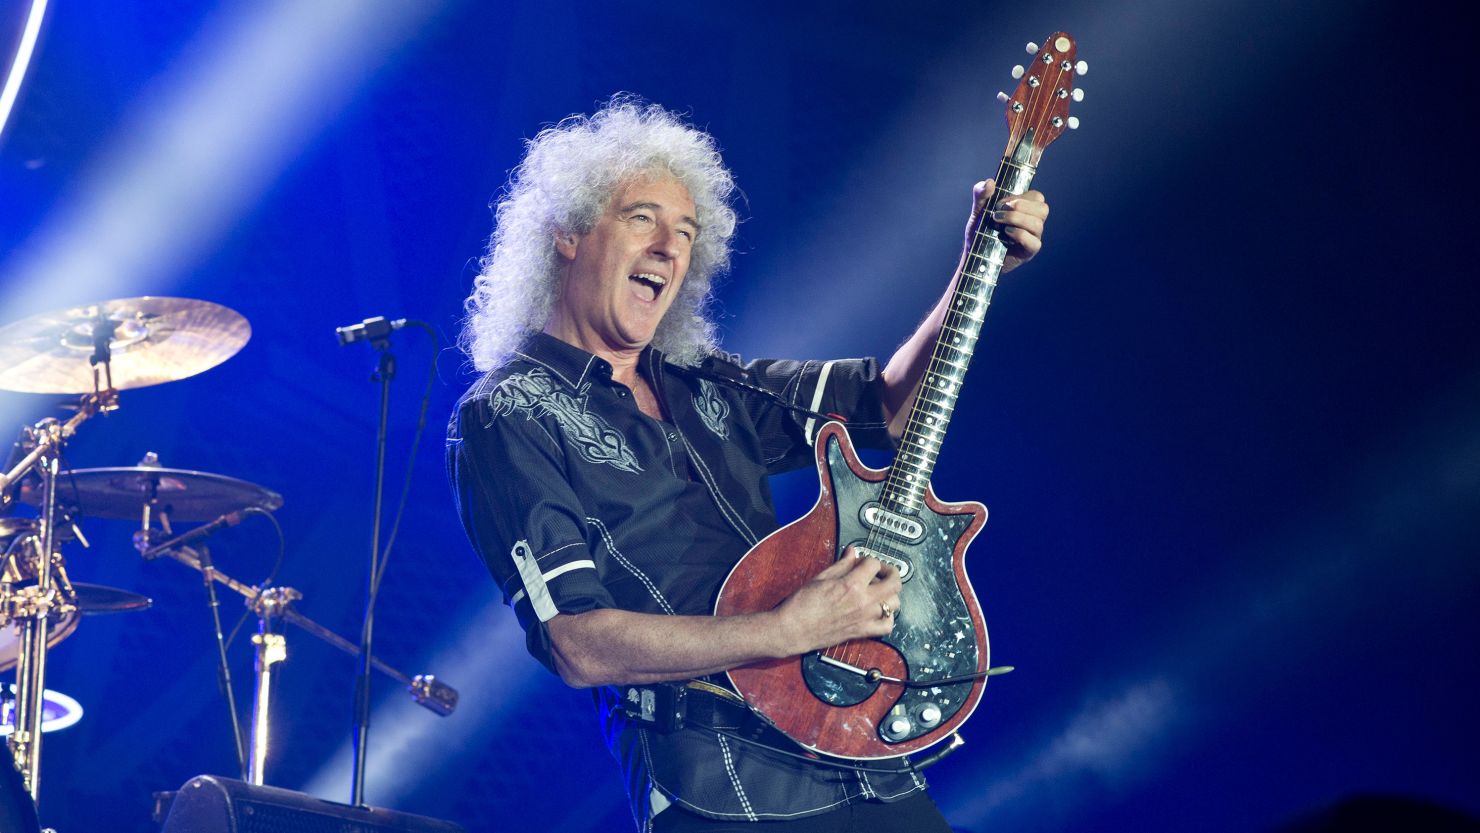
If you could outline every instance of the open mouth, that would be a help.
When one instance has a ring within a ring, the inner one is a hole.
[[[629,280],[638,288],[640,297],[650,301],[656,300],[665,288],[668,280],[661,276],[650,273],[637,273],[629,276]]]

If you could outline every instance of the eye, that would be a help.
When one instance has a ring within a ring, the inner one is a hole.
[[[693,232],[685,229],[681,229],[677,232],[686,240],[692,242],[694,238]]]
[[[639,221],[646,223],[650,223],[654,221],[650,215],[642,213],[635,213],[629,217],[629,220],[634,222]]]

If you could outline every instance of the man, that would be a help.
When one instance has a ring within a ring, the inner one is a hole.
[[[899,604],[899,574],[873,559],[841,558],[773,610],[729,617],[710,616],[720,584],[739,557],[777,526],[765,476],[806,465],[813,456],[795,405],[844,417],[855,443],[885,447],[899,435],[945,313],[949,290],[882,371],[872,359],[831,362],[759,361],[741,367],[719,351],[704,312],[712,277],[725,269],[736,217],[728,202],[735,188],[711,138],[659,107],[620,97],[589,118],[574,117],[536,136],[496,208],[496,227],[469,302],[463,344],[484,376],[462,399],[449,431],[448,463],[466,530],[525,628],[529,651],[571,686],[595,689],[612,752],[622,766],[639,828],[648,831],[743,829],[756,820],[797,830],[949,831],[906,759],[861,763],[812,758],[723,693],[724,669],[890,633]],[[1030,192],[1003,203],[994,219],[1011,241],[1007,269],[1036,255],[1048,207],[1039,193]],[[687,725],[675,731],[645,721],[621,694],[635,688],[663,708],[661,683],[695,681]],[[975,188],[975,211],[987,204],[990,182]]]

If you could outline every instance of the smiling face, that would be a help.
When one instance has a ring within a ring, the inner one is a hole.
[[[693,243],[699,232],[694,203],[687,189],[672,177],[658,176],[629,180],[615,188],[611,200],[590,231],[585,233],[559,232],[555,244],[563,262],[563,281],[546,332],[622,367],[630,366],[639,352],[651,342],[659,324],[678,293],[688,268]]]

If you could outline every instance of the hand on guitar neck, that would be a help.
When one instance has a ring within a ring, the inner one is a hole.
[[[973,208],[966,227],[966,247],[962,256],[964,261],[972,236],[984,211],[990,207],[995,209],[989,220],[999,229],[1000,235],[1009,245],[1001,273],[1007,273],[1033,258],[1042,248],[1042,237],[1049,211],[1044,195],[1036,190],[1029,190],[1016,197],[1007,195],[993,207],[995,184],[991,179],[975,184],[973,191]]]

